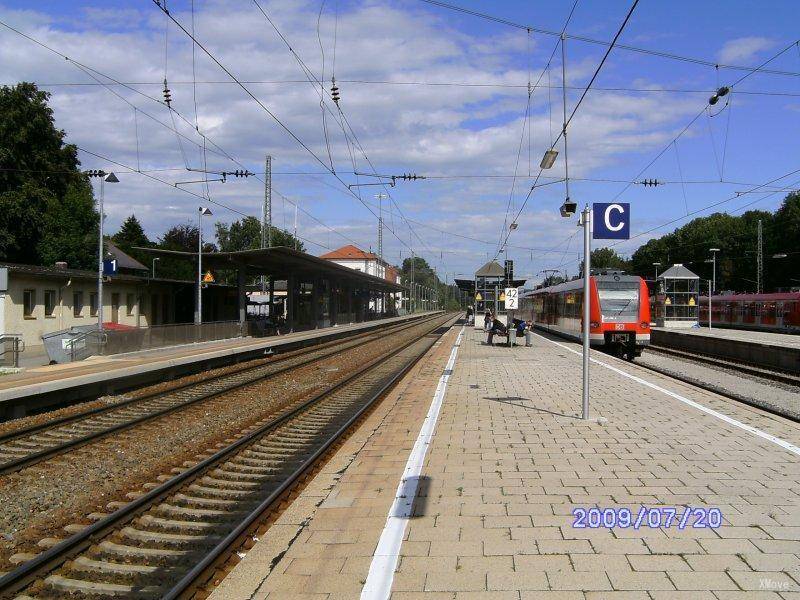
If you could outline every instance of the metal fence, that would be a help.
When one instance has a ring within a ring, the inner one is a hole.
[[[191,323],[185,324],[176,324],[121,330],[105,330],[106,338],[101,353],[107,355],[161,348],[170,346],[211,341],[241,337],[247,335],[260,335],[255,328],[245,327],[238,321],[221,321],[198,324]]]

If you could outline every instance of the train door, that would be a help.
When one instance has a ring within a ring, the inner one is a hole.
[[[784,302],[776,302],[776,325],[779,329],[784,327]]]
[[[777,306],[775,302],[766,302],[762,304],[761,319],[761,325],[768,327],[771,329],[775,328],[777,324]]]

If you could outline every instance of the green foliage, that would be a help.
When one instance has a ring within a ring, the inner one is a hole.
[[[249,216],[234,222],[229,225],[224,223],[216,223],[216,236],[221,251],[226,252],[239,251],[251,249],[257,249],[261,247],[261,221],[255,217]],[[306,250],[304,244],[290,233],[273,226],[271,240],[272,246],[284,246],[294,248],[300,251]]]
[[[16,189],[27,183],[35,183],[51,193],[57,198],[62,198],[70,185],[85,177],[80,172],[76,146],[64,144],[65,131],[55,128],[52,110],[47,103],[51,95],[38,89],[35,84],[24,82],[12,87],[4,86],[0,89],[0,167],[13,170],[0,170],[0,193]]]
[[[68,188],[63,199],[50,198],[43,219],[38,249],[39,255],[44,264],[51,265],[58,261],[66,261],[71,268],[85,269],[89,270],[97,268],[99,214],[95,209],[90,185],[85,181]]]
[[[31,181],[25,182],[14,189],[0,193],[0,259],[12,262],[32,264],[41,264],[38,248],[46,208],[48,203],[55,198],[52,193]]]
[[[413,278],[415,283],[432,288],[436,285],[441,285],[441,282],[425,259],[416,255],[413,260]],[[401,268],[401,275],[404,284],[411,281],[412,267],[412,258],[405,258]]]
[[[565,278],[561,275],[551,273],[551,274],[547,275],[543,281],[538,287],[543,287],[541,288],[557,285],[566,281]]]
[[[675,263],[681,263],[707,281],[712,277],[712,269],[710,248],[718,248],[716,277],[718,290],[755,291],[757,275],[756,253],[758,221],[762,220],[764,267],[764,292],[798,285],[800,277],[796,256],[792,256],[800,244],[800,194],[794,193],[787,196],[777,212],[749,211],[740,216],[718,213],[695,219],[671,233],[643,244],[633,255],[631,261],[631,271],[651,280],[655,274],[654,262],[660,262],[659,273]],[[772,255],[784,253],[790,255],[783,259],[773,259]]]
[[[612,269],[625,271],[629,271],[631,267],[630,261],[626,260],[622,257],[613,249],[604,247],[592,250],[590,263],[591,269]]]
[[[152,260],[152,256],[144,252],[133,249],[137,247],[151,247],[153,244],[148,238],[139,220],[132,214],[123,222],[118,232],[113,235],[111,239],[119,248],[143,264],[147,265]]]
[[[185,224],[173,226],[159,240],[158,247],[167,250],[197,253],[199,237],[199,231],[196,225],[189,222]],[[186,280],[195,280],[197,276],[197,266],[196,262],[179,259],[164,258],[158,263],[157,274],[158,278],[166,278]],[[203,252],[216,252],[216,247],[213,243],[203,242]]]
[[[93,266],[93,256],[80,254],[82,248],[89,248],[85,240],[96,234],[98,219],[93,207],[92,192],[87,176],[80,173],[76,146],[64,144],[65,133],[55,127],[52,111],[48,105],[49,94],[38,90],[33,83],[21,83],[15,86],[0,88],[0,260],[33,264],[51,264],[56,260],[67,260],[72,267]]]

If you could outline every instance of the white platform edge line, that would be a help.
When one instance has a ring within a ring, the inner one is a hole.
[[[391,508],[371,562],[369,572],[361,594],[361,600],[385,600],[390,597],[394,574],[399,558],[399,554],[409,517],[399,517],[393,515],[402,514],[403,507],[412,504],[417,492],[419,481],[414,481],[413,488],[405,488],[405,482],[412,477],[419,477],[422,471],[425,457],[435,428],[448,383],[465,330],[463,325],[452,348],[448,361],[440,378],[429,409],[408,459]]]
[[[782,439],[762,431],[728,416],[659,386],[594,358],[591,358],[591,362],[598,364],[614,372],[665,394],[734,426],[742,429],[752,434],[774,443],[795,454],[800,456],[800,448]],[[549,339],[538,334],[533,334],[574,354],[581,355],[583,353],[558,342]]]

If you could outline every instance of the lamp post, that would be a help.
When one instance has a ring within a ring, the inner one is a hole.
[[[710,283],[709,298],[709,304],[708,308],[709,312],[709,329],[712,329],[712,302],[711,298],[716,289],[716,253],[721,250],[718,248],[710,248],[709,250],[712,254],[712,279]]]
[[[658,262],[653,262],[652,264],[655,268],[655,280],[657,283],[658,275],[658,267],[661,266],[662,263]]]
[[[156,261],[158,261],[161,259],[158,257],[152,259],[152,278],[155,279],[155,265]]]
[[[710,248],[709,250],[712,254],[712,294],[716,289],[716,253],[721,250],[718,248]]]
[[[202,216],[210,216],[214,213],[208,208],[202,206],[198,208],[198,221],[199,225],[198,230],[198,264],[197,287],[197,299],[196,322],[199,326],[202,322],[202,236]]]
[[[99,247],[97,289],[97,304],[98,326],[99,331],[103,331],[103,287],[104,263],[104,182],[115,183],[120,182],[113,172],[105,174],[100,170],[101,175],[100,186],[99,215]]]
[[[591,208],[586,204],[581,216],[581,224],[584,229],[584,270],[583,293],[583,332],[582,339],[583,351],[582,360],[583,364],[582,375],[583,388],[582,393],[582,419],[589,420],[589,399],[590,339],[590,299],[591,253]]]

